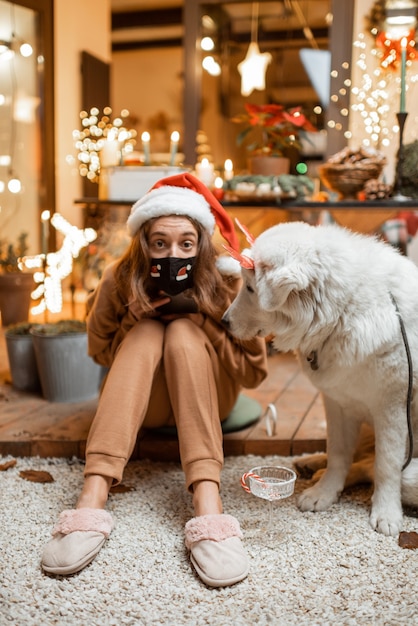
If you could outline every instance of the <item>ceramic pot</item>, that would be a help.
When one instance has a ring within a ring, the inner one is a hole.
[[[28,320],[31,297],[31,293],[35,287],[32,273],[18,272],[11,272],[9,273],[0,274],[0,308],[2,325],[7,326]]]
[[[290,159],[286,157],[264,156],[254,156],[249,158],[248,163],[248,167],[251,174],[256,175],[264,175],[264,176],[289,174],[290,168]]]

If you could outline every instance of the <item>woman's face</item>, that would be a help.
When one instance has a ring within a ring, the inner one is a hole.
[[[161,217],[155,220],[151,226],[148,237],[148,242],[151,258],[163,258],[168,257],[187,258],[196,256],[198,248],[198,233],[196,228],[188,218],[174,215]]]

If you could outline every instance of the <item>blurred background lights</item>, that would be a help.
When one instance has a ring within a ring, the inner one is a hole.
[[[212,38],[208,36],[202,38],[201,43],[201,49],[205,51],[210,51],[214,50],[215,46],[214,42]]]
[[[23,43],[20,47],[20,52],[23,57],[29,57],[33,54],[33,50],[32,46],[28,43]]]
[[[11,178],[8,182],[7,186],[9,191],[12,193],[16,194],[20,192],[22,187],[21,184],[20,180],[17,178]]]
[[[209,56],[204,57],[204,58],[202,62],[202,66],[210,75],[215,76],[219,76],[221,73],[221,69],[219,63],[215,60],[213,56],[207,55]]]

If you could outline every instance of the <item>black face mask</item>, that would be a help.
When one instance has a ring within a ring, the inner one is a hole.
[[[169,295],[173,296],[193,287],[193,267],[196,257],[183,258],[169,257],[157,259],[151,258],[151,270],[150,275],[154,286]]]

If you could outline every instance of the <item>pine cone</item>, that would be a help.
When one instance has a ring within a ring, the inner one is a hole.
[[[389,197],[391,192],[391,186],[384,183],[376,179],[369,179],[365,184],[363,190],[366,200],[375,200],[384,199]]]

